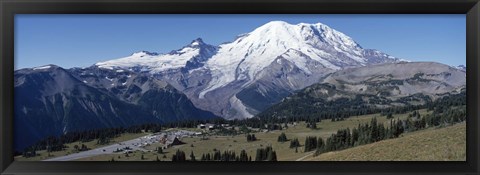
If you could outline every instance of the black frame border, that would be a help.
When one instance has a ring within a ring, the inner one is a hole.
[[[0,91],[0,174],[140,174],[267,174],[404,174],[479,174],[479,160],[480,155],[479,134],[480,121],[477,117],[480,113],[479,103],[480,91],[478,84],[480,80],[479,72],[480,64],[480,5],[479,0],[439,0],[435,1],[421,0],[297,0],[201,0],[130,0],[0,0],[0,42],[0,81],[2,85]],[[188,162],[184,163],[168,162],[157,163],[153,162],[17,162],[13,161],[13,83],[14,61],[14,14],[466,14],[467,46],[467,143],[467,162],[274,162],[244,162]]]

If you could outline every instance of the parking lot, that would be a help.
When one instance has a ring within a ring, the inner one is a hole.
[[[176,138],[180,139],[184,137],[197,135],[197,133],[191,131],[179,130],[175,131],[166,131],[158,133],[152,134],[134,139],[118,143],[116,143],[106,146],[90,150],[59,157],[43,160],[46,161],[67,161],[79,159],[104,154],[111,154],[113,153],[118,154],[122,154],[127,152],[139,150],[145,152],[153,150],[144,149],[144,147],[154,143],[160,143],[163,138],[164,144],[168,144],[172,142]]]

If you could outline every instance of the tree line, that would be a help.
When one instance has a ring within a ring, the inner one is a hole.
[[[89,142],[98,139],[96,144],[106,144],[110,143],[110,140],[119,136],[126,133],[141,133],[142,131],[151,132],[157,132],[161,130],[162,126],[159,124],[145,124],[143,125],[132,126],[126,128],[122,127],[116,128],[109,128],[97,129],[86,131],[74,132],[70,132],[60,136],[51,136],[41,140],[30,146],[24,149],[24,150],[21,154],[28,157],[36,156],[36,151],[45,150],[48,152],[62,151],[68,147],[65,144],[76,142]],[[75,149],[78,151],[90,150],[83,144]]]
[[[412,112],[407,119],[403,120],[397,119],[390,119],[390,127],[385,127],[382,123],[378,123],[376,118],[372,118],[371,123],[361,124],[351,130],[348,128],[344,129],[340,129],[325,140],[312,136],[307,137],[305,141],[304,148],[305,152],[316,150],[315,155],[318,155],[325,152],[335,151],[376,142],[387,139],[395,138],[399,137],[402,133],[420,130],[430,127],[434,127],[450,125],[461,122],[466,120],[466,106],[457,106],[455,107],[449,107],[441,113],[435,112],[423,116],[417,111]]]
[[[171,160],[173,161],[252,161],[252,157],[248,156],[245,150],[241,150],[239,155],[238,155],[233,151],[226,151],[222,152],[218,150],[214,150],[214,152],[212,153],[207,153],[202,154],[200,159],[198,160],[197,160],[195,155],[192,150],[190,154],[190,159],[186,159],[186,155],[184,151],[179,150],[178,149],[174,155],[173,155]]]
[[[190,155],[190,159],[187,159],[184,151],[178,150],[176,152],[172,157],[172,161],[252,161],[252,157],[247,154],[245,150],[241,150],[239,155],[238,153],[238,155],[233,151],[224,151],[223,153],[219,150],[215,149],[213,153],[207,153],[202,154],[200,159],[198,160],[196,158],[193,152],[193,150]],[[271,146],[268,146],[264,148],[258,148],[256,151],[255,161],[277,161],[277,157],[276,153]]]

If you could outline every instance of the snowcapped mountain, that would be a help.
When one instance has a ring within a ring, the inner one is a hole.
[[[167,54],[159,54],[154,52],[142,51],[134,53],[130,56],[118,59],[102,62],[94,64],[100,68],[112,69],[117,68],[129,68],[136,71],[153,73],[153,74],[174,69],[185,68],[196,68],[202,66],[205,61],[210,57],[216,53],[217,47],[205,44],[201,38],[197,38],[188,45],[178,50],[174,50]]]
[[[281,21],[274,21],[268,23],[241,37],[230,43],[220,45],[218,53],[208,60],[206,67],[211,71],[213,79],[209,83],[208,87],[199,94],[202,99],[206,93],[235,81],[244,80],[249,84],[255,81],[258,74],[265,68],[272,64],[279,56],[285,58],[307,74],[312,74],[311,70],[306,65],[307,61],[318,62],[327,69],[336,70],[351,66],[363,66],[378,62],[383,63],[391,58],[392,62],[395,58],[377,51],[375,57],[381,59],[374,59],[373,55],[366,51],[351,38],[321,23],[313,24],[302,23],[294,25]]]
[[[456,67],[456,68],[463,71],[464,72],[466,72],[466,68],[467,69],[465,65],[459,65],[457,66]]]
[[[398,62],[402,60],[376,50],[363,48],[350,37],[321,23],[313,24],[300,23],[296,24],[291,24],[281,21],[273,21],[259,27],[251,32],[238,36],[234,41],[216,46],[205,44],[201,39],[197,39],[181,49],[165,54],[142,52],[136,53],[128,57],[102,62],[96,64],[99,68],[114,69],[119,68],[148,73],[167,82],[187,95],[197,107],[214,113],[227,119],[240,118],[248,118],[272,105],[293,92],[320,81],[321,78],[328,74],[341,69],[377,64]]]

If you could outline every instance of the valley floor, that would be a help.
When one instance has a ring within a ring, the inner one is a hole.
[[[304,152],[303,145],[307,136],[316,136],[325,139],[336,133],[338,129],[353,128],[361,124],[369,123],[373,117],[386,126],[390,126],[390,120],[378,114],[370,114],[372,115],[355,116],[339,121],[324,120],[316,124],[318,129],[311,129],[306,127],[306,123],[302,122],[290,126],[286,129],[263,132],[254,132],[257,141],[248,142],[245,133],[233,136],[221,136],[211,132],[205,136],[200,136],[193,134],[184,135],[180,139],[184,144],[163,149],[163,153],[157,153],[156,148],[165,146],[157,141],[134,149],[129,154],[111,152],[115,149],[113,146],[123,142],[130,144],[138,142],[138,138],[145,138],[146,133],[140,134],[135,137],[130,136],[115,139],[115,144],[99,146],[89,143],[90,152],[97,151],[93,154],[64,152],[52,152],[50,157],[46,157],[44,152],[38,157],[29,158],[17,157],[16,160],[43,160],[47,159],[58,160],[97,161],[153,161],[157,160],[164,161],[170,161],[177,150],[184,151],[188,161],[192,152],[198,161],[204,153],[212,153],[216,150],[223,151],[233,151],[238,155],[242,149],[254,160],[257,148],[264,148],[270,145],[276,152],[277,160],[282,161],[335,161],[345,160],[349,161],[382,160],[466,160],[466,138],[465,123],[458,124],[442,128],[430,128],[409,133],[405,133],[398,138],[385,140],[370,144],[355,147],[344,150],[324,153],[313,158],[314,151]],[[289,147],[290,142],[278,142],[277,138],[282,132],[286,134],[288,140],[298,138],[301,145],[297,150]],[[169,133],[199,133],[202,129],[192,128],[179,128],[177,129],[169,129],[156,134]],[[396,119],[406,119],[409,114],[400,114],[392,116]],[[418,110],[423,115],[432,113],[426,110]],[[104,147],[109,148],[103,152]]]

